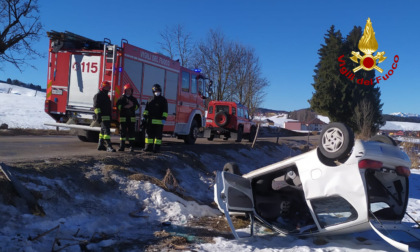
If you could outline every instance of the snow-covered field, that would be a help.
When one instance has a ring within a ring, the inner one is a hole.
[[[72,238],[68,241],[61,241],[65,244],[79,242],[73,237],[76,231],[79,237],[106,234],[114,234],[98,243],[91,243],[86,247],[90,251],[100,251],[124,240],[132,240],[138,237],[154,236],[148,229],[161,223],[170,221],[174,226],[183,227],[188,219],[196,217],[220,215],[219,211],[192,201],[187,201],[148,182],[130,180],[118,173],[110,173],[109,179],[118,184],[119,191],[111,191],[101,195],[86,194],[82,191],[78,192],[66,201],[58,202],[54,205],[43,205],[44,209],[49,210],[47,216],[41,217],[23,213],[13,206],[0,204],[0,251],[51,251],[54,238],[58,236]],[[372,231],[324,238],[324,243],[316,242],[316,238],[301,239],[266,233],[260,230],[255,237],[237,241],[219,237],[214,238],[213,243],[202,243],[193,247],[190,251],[263,251],[267,252],[284,251],[396,251]],[[0,123],[7,123],[10,128],[32,128],[39,129],[46,128],[42,123],[54,121],[43,110],[45,93],[39,93],[35,96],[35,91],[0,83]],[[242,171],[250,171],[255,168],[287,157],[293,151],[284,146],[279,146],[274,153],[267,153],[267,149],[245,150],[238,153],[233,151],[227,154],[230,158],[244,160],[240,165]],[[213,178],[186,164],[179,167],[171,167],[186,176],[197,176],[194,180],[189,177],[179,179],[184,181],[181,185],[184,190],[189,191],[200,201],[205,202],[212,198],[212,190],[208,190]],[[55,197],[57,193],[72,194],[72,189],[66,178],[53,179],[41,175],[30,178],[40,183],[25,183],[25,186],[42,194],[44,198]],[[410,179],[410,189],[408,213],[416,219],[420,221],[420,170],[413,170]],[[198,161],[205,165],[208,170],[218,170],[226,160],[219,156],[208,154],[197,156]],[[101,171],[105,168],[104,164],[98,163],[88,168],[86,175],[91,179],[103,180]],[[140,208],[147,218],[132,218],[127,213]],[[28,239],[58,226],[59,228],[34,241]],[[80,246],[70,246],[60,251],[81,251]],[[90,205],[90,211],[81,211],[78,207]],[[413,221],[407,217],[402,220],[408,225],[413,225]],[[171,160],[177,157],[167,155],[162,157]]]
[[[44,105],[46,93],[33,90],[13,85],[2,83],[0,83],[0,125],[4,123],[8,124],[9,128],[21,128],[28,129],[26,128],[39,129],[52,129],[52,128],[44,125],[45,122],[54,123],[55,121],[49,115],[44,112]]]

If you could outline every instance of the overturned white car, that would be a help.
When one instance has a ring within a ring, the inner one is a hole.
[[[385,136],[376,136],[369,141],[354,140],[353,132],[342,123],[330,123],[321,133],[319,146],[314,150],[268,166],[257,169],[241,176],[238,168],[228,162],[225,170],[217,173],[214,193],[215,201],[226,217],[235,237],[240,238],[233,225],[230,214],[246,213],[251,219],[251,235],[253,234],[254,218],[263,224],[280,233],[299,236],[344,234],[372,229],[380,236],[396,248],[403,250],[420,247],[420,237],[419,232],[401,223],[406,211],[408,200],[408,187],[411,163],[407,155],[398,148],[393,140]]]

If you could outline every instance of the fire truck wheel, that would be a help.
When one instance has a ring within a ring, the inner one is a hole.
[[[88,141],[87,137],[82,135],[78,135],[78,139],[83,142],[88,142]]]
[[[229,122],[229,118],[227,113],[223,111],[218,111],[220,112],[216,113],[214,120],[215,120],[215,124],[220,127],[222,127],[226,126]]]
[[[210,137],[206,138],[209,140],[207,141],[213,141],[214,137],[214,134],[211,134]]]
[[[193,120],[191,124],[191,126],[189,134],[185,136],[184,141],[187,144],[194,144],[198,136],[199,130],[198,125],[196,120]]]
[[[135,133],[135,141],[134,143],[136,147],[143,148],[145,147],[145,130],[143,129],[140,130]]]
[[[88,130],[87,135],[88,142],[98,142],[99,138],[99,132],[95,131],[89,131]]]
[[[91,131],[84,131],[84,134],[80,135],[78,135],[79,140],[83,141],[84,142],[98,142],[99,138],[99,132]]]

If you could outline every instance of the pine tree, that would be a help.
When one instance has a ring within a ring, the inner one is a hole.
[[[327,116],[333,121],[348,123],[347,106],[343,102],[344,97],[342,92],[345,87],[339,70],[338,57],[341,55],[343,46],[342,36],[340,31],[335,31],[335,27],[331,26],[324,38],[325,40],[325,45],[321,45],[321,47],[318,51],[318,55],[320,56],[320,61],[316,66],[314,78],[314,84],[312,84],[316,92],[314,93],[312,98],[309,102],[313,110],[322,115]]]

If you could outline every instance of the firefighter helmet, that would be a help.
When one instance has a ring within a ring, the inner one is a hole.
[[[125,93],[126,90],[129,89],[133,90],[132,86],[130,86],[132,85],[128,83],[124,85],[123,92]]]
[[[111,87],[109,82],[107,81],[103,81],[101,84],[100,90],[107,90],[109,91]]]
[[[152,89],[153,93],[156,92],[162,92],[161,86],[160,85],[156,83],[156,84],[153,85]]]

